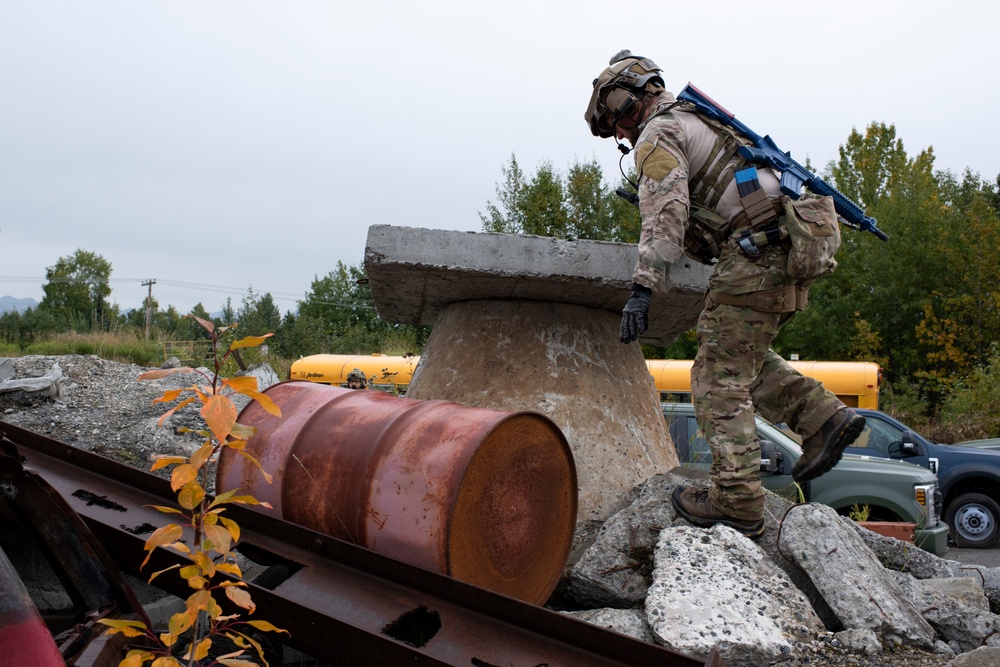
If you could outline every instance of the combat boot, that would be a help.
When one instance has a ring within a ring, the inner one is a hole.
[[[760,536],[764,531],[764,519],[741,519],[727,515],[715,508],[710,501],[708,488],[677,486],[672,493],[672,501],[675,509],[680,516],[694,525],[706,528],[719,524],[728,526],[752,538]]]
[[[844,449],[853,443],[865,427],[865,418],[848,407],[837,412],[824,423],[819,431],[803,441],[802,446],[803,454],[793,467],[792,476],[795,481],[801,483],[823,475],[833,467],[841,459]]]

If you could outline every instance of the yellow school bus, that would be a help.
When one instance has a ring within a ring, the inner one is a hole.
[[[373,388],[404,393],[411,380],[419,359],[417,355],[397,356],[377,354],[366,355],[349,355],[319,354],[300,358],[292,364],[288,379],[297,380],[304,380],[336,386],[347,387],[347,377],[353,369],[358,368],[367,376],[369,388]]]
[[[878,409],[878,397],[881,378],[881,370],[877,363],[865,362],[788,361],[789,365],[804,375],[818,380],[849,407]],[[662,397],[677,400],[679,395],[690,394],[690,374],[693,360],[647,360],[646,364]]]
[[[369,387],[405,393],[420,359],[418,355],[394,356],[377,354],[363,355],[318,354],[301,358],[292,364],[289,378],[346,387],[348,374],[355,368],[361,369],[368,378]],[[804,375],[817,379],[849,407],[878,409],[878,396],[882,370],[876,363],[866,362],[789,361],[790,365]],[[647,360],[646,365],[663,400],[680,401],[690,400],[690,373],[693,360]]]

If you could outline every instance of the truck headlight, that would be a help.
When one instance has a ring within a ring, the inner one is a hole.
[[[928,528],[936,525],[939,519],[939,504],[937,501],[940,496],[937,488],[937,484],[929,484],[925,485],[915,485],[914,490],[915,500],[924,510],[927,520]]]

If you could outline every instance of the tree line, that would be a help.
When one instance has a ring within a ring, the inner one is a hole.
[[[109,302],[112,265],[97,253],[81,249],[71,255],[59,258],[47,271],[41,303],[23,312],[9,311],[0,315],[0,342],[25,350],[52,335],[70,332],[129,332],[136,336],[145,336],[148,304],[152,339],[159,341],[188,341],[207,340],[207,333],[198,323],[184,315],[190,314],[213,323],[219,327],[236,325],[239,336],[273,334],[268,351],[289,359],[320,353],[363,354],[382,351],[391,353],[420,352],[429,332],[429,327],[392,324],[381,320],[375,311],[362,265],[350,266],[341,262],[325,276],[314,279],[309,290],[291,311],[282,314],[270,293],[256,293],[250,287],[237,305],[229,297],[214,317],[200,301],[189,313],[181,313],[172,305],[162,310],[155,299],[125,312]]]

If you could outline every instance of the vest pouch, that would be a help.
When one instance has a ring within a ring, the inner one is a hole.
[[[791,245],[788,258],[787,273],[790,277],[798,281],[811,280],[833,272],[837,265],[835,255],[841,244],[841,237],[839,225],[832,197],[807,194],[795,201],[784,195],[779,197],[785,213],[783,221],[787,228]]]
[[[686,254],[693,259],[705,264],[712,264],[720,257],[722,248],[730,234],[730,227],[728,222],[712,210],[693,205],[690,208],[688,224],[684,239],[684,249]]]

